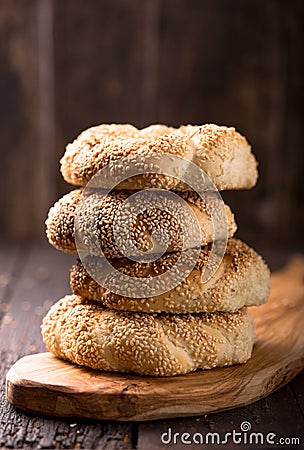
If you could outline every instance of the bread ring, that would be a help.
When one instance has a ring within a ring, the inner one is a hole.
[[[176,129],[162,125],[153,125],[140,130],[131,125],[103,124],[82,132],[72,143],[67,145],[65,153],[61,160],[61,171],[65,180],[74,185],[85,186],[94,175],[109,164],[113,163],[123,157],[129,157],[132,164],[133,158],[141,157],[143,168],[148,155],[169,153],[193,162],[206,172],[219,190],[240,189],[247,189],[253,187],[257,180],[257,164],[247,140],[233,128],[211,124],[199,126],[186,125]],[[122,189],[135,190],[152,187],[181,190],[190,190],[188,186],[171,177],[158,174],[143,174],[121,182],[117,188]]]
[[[89,198],[89,207],[84,216],[84,223],[91,219],[93,226],[97,225],[99,243],[104,253],[107,258],[123,257],[116,244],[113,233],[113,224],[119,208],[133,191],[113,191],[102,199],[98,193]],[[50,209],[46,223],[46,231],[49,242],[56,248],[66,252],[77,253],[74,229],[74,219],[75,211],[83,189],[77,189],[65,195]],[[164,210],[153,209],[153,215],[148,211],[138,216],[135,223],[130,223],[131,238],[137,243],[137,248],[142,251],[152,250],[151,233],[161,225],[169,238],[168,246],[166,251],[170,252],[182,249],[183,231],[178,220]],[[193,220],[197,219],[201,232],[201,245],[205,245],[213,241],[214,231],[213,233],[212,211],[216,206],[218,198],[206,203],[198,194],[190,192],[175,193],[188,204],[193,212]],[[232,237],[237,228],[230,208],[226,205],[225,209],[227,218],[228,236]],[[189,245],[197,239],[195,227],[191,235],[190,222],[187,231],[189,235]],[[222,238],[226,232],[226,223],[220,231]],[[170,200],[169,206],[174,209],[176,201]],[[129,214],[125,213],[127,223]]]
[[[238,239],[229,239],[225,256],[219,268],[213,277],[205,285],[200,283],[202,271],[206,264],[210,249],[206,247],[201,250],[199,262],[187,278],[174,289],[164,294],[153,297],[139,299],[121,296],[108,291],[91,278],[79,260],[71,269],[70,278],[71,288],[75,295],[101,302],[107,307],[119,310],[149,312],[188,313],[223,311],[234,311],[244,306],[257,306],[266,302],[269,295],[270,272],[265,262],[254,250]],[[178,253],[164,254],[160,259],[152,263],[143,264],[132,262],[123,258],[112,260],[112,265],[131,276],[140,277],[155,276],[169,269],[175,263]]]
[[[145,375],[160,376],[170,376],[187,373],[200,369],[208,369],[246,362],[250,358],[254,341],[254,325],[245,308],[234,313],[186,314],[181,315],[133,313],[120,312],[107,309],[100,304],[72,295],[59,300],[51,309],[43,321],[42,328],[43,339],[49,351],[59,357],[77,364],[105,371],[122,372],[133,372]]]

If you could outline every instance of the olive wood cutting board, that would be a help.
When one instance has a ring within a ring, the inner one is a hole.
[[[7,375],[6,393],[8,401],[19,408],[39,414],[123,421],[148,420],[172,417],[201,415],[233,408],[251,403],[267,395],[286,384],[304,368],[304,257],[299,256],[293,258],[285,268],[271,276],[271,294],[268,303],[260,307],[250,308],[251,314],[255,317],[257,341],[254,347],[253,356],[246,364],[197,372],[181,376],[156,378],[147,376],[101,372],[77,366],[60,360],[48,353],[37,354],[23,357],[10,369]]]

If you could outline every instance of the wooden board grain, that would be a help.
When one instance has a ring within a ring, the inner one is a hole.
[[[251,310],[256,322],[257,340],[252,357],[246,364],[207,371],[198,371],[194,373],[176,377],[158,378],[100,372],[81,367],[59,360],[48,353],[43,353],[24,357],[11,368],[7,375],[7,398],[12,404],[28,411],[55,416],[67,416],[128,421],[199,415],[233,408],[251,403],[267,395],[290,381],[304,366],[304,257],[297,257],[285,268],[272,276],[272,288],[270,298],[267,304]]]

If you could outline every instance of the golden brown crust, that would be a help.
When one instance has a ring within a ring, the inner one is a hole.
[[[250,146],[244,137],[237,132],[234,128],[209,124],[198,126],[187,125],[176,129],[162,125],[155,125],[139,130],[131,125],[103,124],[82,132],[72,143],[67,145],[66,151],[61,160],[61,172],[66,181],[75,185],[85,186],[88,182],[99,170],[125,156],[129,156],[132,163],[132,157],[142,156],[144,168],[144,160],[147,155],[168,153],[182,157],[195,163],[208,174],[219,190],[230,189],[248,189],[255,185],[257,178],[257,165]],[[140,189],[150,187],[156,187],[168,189],[189,190],[189,187],[168,176],[145,174],[122,182],[118,187],[122,189]]]
[[[176,129],[172,127],[169,127],[165,125],[161,124],[153,124],[145,128],[138,130],[139,134],[141,137],[145,137],[149,139],[154,139],[159,137],[165,134],[169,134],[176,131]]]
[[[138,250],[147,251],[152,249],[151,233],[161,225],[169,238],[167,252],[176,251],[182,249],[183,241],[183,231],[181,227],[181,222],[170,213],[170,209],[178,214],[178,202],[169,199],[163,209],[153,209],[153,215],[148,211],[139,215],[135,224],[130,223],[131,217],[128,207],[124,213],[125,219],[124,223],[131,228],[131,237],[137,244]],[[113,225],[119,208],[123,203],[133,192],[129,191],[113,191],[104,198],[98,192],[90,197],[83,219],[83,223],[89,220],[96,225],[99,238],[99,243],[106,257],[111,258],[123,256],[115,243],[113,232]],[[49,242],[56,248],[66,252],[77,253],[74,230],[74,219],[75,211],[82,193],[82,189],[77,189],[65,195],[50,209],[46,223],[46,231]],[[212,217],[212,208],[216,208],[217,199],[206,203],[198,194],[190,192],[176,192],[176,194],[189,205],[193,213],[193,220],[197,219],[201,232],[201,245],[205,245],[213,241],[214,235]],[[229,207],[225,204],[225,209],[227,218],[228,236],[232,237],[236,230],[236,226],[233,215]],[[189,243],[196,241],[196,227],[190,227],[190,221],[187,221],[187,228]],[[220,237],[224,236],[226,223],[224,224]],[[145,206],[140,204],[140,198],[136,206]],[[125,250],[122,242],[121,244],[125,254]]]
[[[156,159],[153,163],[150,158],[147,168],[147,157],[154,155],[160,155],[165,153],[186,159],[187,160],[191,159],[195,150],[195,146],[191,139],[185,134],[176,130],[168,134],[162,134],[158,136],[156,128],[146,133],[139,134],[139,130],[137,136],[127,134],[104,136],[88,139],[85,131],[72,143],[67,145],[65,153],[61,160],[61,171],[64,178],[67,182],[76,185],[85,186],[95,174],[107,166],[112,167],[122,158],[128,158],[128,164],[125,163],[126,167],[121,168],[121,174],[127,173],[128,167],[135,163],[138,170],[143,170],[145,172],[149,169],[158,168],[160,163]],[[116,188],[136,190],[148,187],[164,187],[170,189],[174,188],[179,184],[179,180],[165,175],[154,173],[146,173],[121,182]],[[176,175],[180,173],[178,169]]]
[[[119,372],[133,372],[146,375],[159,376],[170,376],[187,373],[200,369],[207,369],[246,362],[250,358],[254,341],[254,330],[253,321],[244,308],[233,313],[191,314],[176,315],[164,314],[127,313],[110,310],[97,303],[71,295],[59,300],[51,309],[43,321],[42,328],[43,339],[49,351],[61,358],[96,369]]]
[[[224,311],[234,311],[244,306],[255,306],[265,303],[269,295],[270,272],[265,262],[254,250],[238,239],[229,239],[225,256],[218,270],[212,278],[204,286],[200,282],[202,271],[206,264],[210,249],[209,246],[202,249],[199,262],[188,277],[174,289],[164,294],[153,297],[140,299],[120,296],[106,290],[90,277],[79,260],[71,269],[70,280],[71,288],[74,293],[83,297],[102,302],[107,307],[119,310],[153,312],[186,313]],[[179,253],[166,254],[155,262],[143,264],[131,262],[126,259],[116,259],[111,261],[113,266],[130,276],[140,277],[155,276],[165,272],[173,266]]]
[[[248,189],[255,185],[258,177],[257,168],[257,163],[254,156],[251,152],[251,148],[246,139],[232,127],[220,126],[212,124],[206,124],[201,126],[189,125],[181,127],[181,130],[187,134],[195,142],[197,150],[192,161],[206,172],[220,191],[223,190]]]
[[[60,250],[65,252],[76,253],[74,223],[74,218],[76,207],[81,195],[81,189],[77,189],[65,195],[55,203],[53,207],[50,208],[45,224],[46,224],[46,231],[47,237],[51,245]]]

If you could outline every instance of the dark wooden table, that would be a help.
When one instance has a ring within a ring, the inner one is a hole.
[[[240,424],[245,421],[250,422],[252,432],[275,433],[277,437],[300,438],[301,445],[282,444],[278,446],[272,444],[271,448],[304,448],[304,371],[288,385],[268,397],[246,407],[220,413],[191,418],[165,420],[137,423],[121,423],[49,418],[30,415],[16,409],[6,402],[4,384],[6,372],[17,359],[24,355],[45,350],[41,339],[39,327],[43,316],[54,301],[70,291],[68,284],[68,269],[75,258],[55,251],[49,246],[40,244],[12,245],[2,244],[0,248],[0,373],[2,385],[0,395],[0,448],[45,449],[49,448],[68,449],[126,449],[137,448],[141,450],[167,448],[212,448],[214,445],[190,445],[172,444],[165,446],[161,441],[161,435],[170,428],[174,432],[202,433],[217,432],[222,435],[233,430],[240,431]],[[274,249],[260,248],[273,270],[279,268],[295,249]],[[267,445],[238,445],[230,443],[223,448],[268,448]]]

